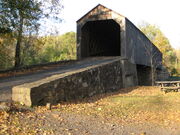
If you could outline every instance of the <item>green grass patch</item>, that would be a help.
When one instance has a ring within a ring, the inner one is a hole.
[[[108,94],[93,97],[85,100],[84,102],[75,104],[71,104],[60,110],[64,110],[68,113],[80,113],[78,114],[84,115],[100,117],[104,119],[120,122],[125,121],[127,124],[129,121],[134,122],[149,122],[163,125],[167,125],[171,123],[176,123],[174,122],[180,123],[180,93],[174,92],[165,94],[157,87],[141,87],[133,89],[131,91],[121,93],[115,92],[117,93],[106,95]]]
[[[144,111],[157,112],[170,111],[168,110],[175,111],[179,111],[180,109],[180,97],[179,93],[173,93],[168,95],[164,95],[148,96],[115,96],[108,99],[110,100],[107,100],[113,104],[116,104],[118,106],[127,108],[127,110],[133,110],[134,108],[134,111]]]

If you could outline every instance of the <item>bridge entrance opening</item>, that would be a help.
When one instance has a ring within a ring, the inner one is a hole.
[[[120,44],[120,26],[115,21],[111,19],[112,20],[106,20],[90,21],[88,22],[82,27],[81,32],[82,32],[81,35],[82,36],[81,41],[81,57],[84,58],[82,57],[100,56],[119,56],[121,55]]]
[[[143,65],[136,65],[137,71],[138,81],[138,85],[141,86],[148,86],[152,85],[151,82],[152,81],[151,78],[151,67]]]

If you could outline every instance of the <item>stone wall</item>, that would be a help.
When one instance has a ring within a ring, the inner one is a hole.
[[[123,80],[123,84],[124,88],[132,87],[133,86],[137,86],[138,84],[138,79],[137,75],[136,64],[131,63],[128,59],[125,58],[121,60],[122,70],[123,71],[122,74]]]
[[[110,62],[86,68],[58,75],[55,75],[48,78],[31,83],[24,84],[19,86],[13,87],[12,94],[12,99],[15,101],[21,102],[28,106],[39,105],[44,105],[47,103],[53,103],[51,104],[57,103],[60,101],[66,101],[82,99],[82,98],[91,96],[96,94],[114,91],[119,89],[123,87],[122,72],[121,64],[121,60],[120,58]]]

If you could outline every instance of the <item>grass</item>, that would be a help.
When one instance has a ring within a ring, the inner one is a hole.
[[[83,101],[76,104],[70,104],[62,106],[63,109],[61,111],[76,113],[78,113],[82,115],[95,115],[107,120],[111,119],[112,120],[126,123],[130,121],[133,122],[141,123],[146,122],[154,123],[162,125],[167,125],[175,123],[175,122],[180,124],[180,93],[169,93],[165,94],[157,87],[138,87],[134,88],[129,89],[131,90],[125,89],[124,89],[122,93],[121,89],[119,92],[109,94],[105,94],[100,96],[96,96],[92,98],[86,99]]]

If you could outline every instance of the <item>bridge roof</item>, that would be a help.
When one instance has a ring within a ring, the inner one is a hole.
[[[78,20],[77,19],[77,24],[79,22],[88,16],[94,15],[95,11],[102,12],[106,12],[107,14],[107,12],[115,14],[121,17],[126,17],[122,15],[115,11],[113,11],[113,10],[106,7],[104,5],[98,4],[98,5],[93,8],[93,9],[88,12]]]

